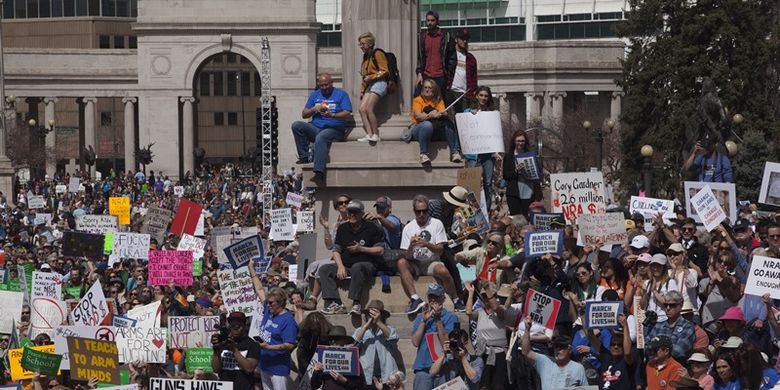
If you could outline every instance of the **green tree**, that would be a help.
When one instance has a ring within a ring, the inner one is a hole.
[[[623,62],[622,78],[617,81],[625,93],[622,121],[621,145],[624,157],[621,166],[620,181],[625,190],[632,191],[639,181],[642,164],[639,151],[644,143],[654,146],[654,195],[670,197],[680,195],[681,183],[687,176],[681,168],[695,141],[686,139],[686,131],[696,124],[692,121],[701,93],[701,79],[709,76],[714,82],[723,105],[731,115],[741,113],[747,120],[734,130],[741,136],[742,129],[754,129],[775,140],[780,133],[778,126],[778,58],[777,13],[780,6],[776,0],[628,0],[631,6],[625,21],[618,25],[618,34],[629,41],[627,55]]]
[[[752,203],[757,201],[763,174],[764,163],[769,159],[770,153],[766,137],[763,132],[751,129],[746,131],[736,156],[734,158],[732,164],[734,179],[736,187],[738,200],[750,200]]]

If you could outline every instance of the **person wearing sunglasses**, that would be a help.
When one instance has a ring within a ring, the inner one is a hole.
[[[680,233],[679,242],[686,251],[688,259],[702,270],[706,270],[709,257],[709,255],[707,246],[700,243],[696,235],[696,222],[691,218],[685,218],[680,225]]]
[[[645,339],[649,340],[657,336],[664,336],[669,337],[672,341],[672,356],[678,361],[685,361],[692,351],[695,339],[695,328],[693,324],[681,316],[681,312],[684,301],[683,296],[676,290],[667,292],[664,296],[664,301],[663,306],[667,317],[666,321],[662,321],[657,322],[653,325],[644,327],[645,335]]]
[[[602,342],[591,343],[594,355],[598,356],[603,370],[598,378],[599,389],[634,390],[635,357],[632,347],[632,341],[629,330],[629,319],[623,314],[618,315],[618,322],[621,326],[620,330],[611,332],[608,344],[608,355],[602,352]]]
[[[554,337],[551,342],[552,356],[548,356],[544,354],[535,352],[531,346],[531,341],[530,332],[525,332],[521,338],[521,347],[522,353],[535,367],[539,375],[542,389],[549,389],[562,388],[576,386],[586,386],[588,382],[584,366],[580,363],[572,360],[572,341],[571,337],[564,335],[559,335]],[[529,314],[524,320],[526,329],[531,329],[533,322],[532,318]]]

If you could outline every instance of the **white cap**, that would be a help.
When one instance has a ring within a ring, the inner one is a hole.
[[[710,360],[705,354],[701,353],[693,353],[688,359],[688,361],[699,362],[705,363],[710,362]]]
[[[654,264],[666,265],[667,263],[667,259],[666,255],[659,253],[654,255],[653,255],[651,259],[650,264]]]
[[[630,246],[637,249],[642,249],[649,248],[650,244],[649,239],[645,236],[640,234],[640,235],[635,236],[632,240]]]

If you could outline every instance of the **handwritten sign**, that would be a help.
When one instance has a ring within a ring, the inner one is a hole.
[[[156,301],[146,305],[129,310],[125,315],[127,317],[138,321],[137,326],[142,327],[160,327],[162,305],[161,307],[161,301]]]
[[[35,196],[31,196],[28,200],[28,207],[31,209],[40,209],[45,208],[46,204],[46,202],[43,196],[39,195],[33,195]]]
[[[113,234],[113,247],[111,256],[120,259],[130,259],[149,260],[150,234],[136,233],[118,232]]]
[[[317,348],[318,361],[323,364],[325,372],[334,371],[343,375],[356,376],[360,376],[359,353],[358,347],[344,347],[324,346],[320,345]]]
[[[759,296],[769,293],[771,298],[780,299],[780,259],[757,255],[754,255],[752,260],[744,293]]]
[[[170,348],[195,348],[211,345],[211,339],[212,335],[219,333],[220,321],[220,316],[193,316],[179,317],[173,316],[168,318],[168,329],[170,333]]]
[[[523,317],[530,316],[532,321],[549,329],[554,329],[557,316],[561,305],[561,301],[544,294],[533,289],[529,289],[526,296],[524,311]]]
[[[606,246],[616,245],[621,245],[627,242],[627,233],[625,227],[625,220],[623,214],[618,212],[614,212],[603,214],[585,214],[581,215],[577,218],[577,222],[582,239],[583,245],[595,245],[599,240]]]
[[[709,185],[706,185],[695,195],[691,198],[691,202],[697,214],[708,231],[714,230],[727,217],[717,200]]]
[[[93,215],[82,215],[75,218],[76,222],[76,230],[96,234],[109,234],[117,231],[117,225],[118,221],[116,215]]]
[[[194,235],[200,217],[202,213],[203,207],[199,204],[185,198],[181,198],[171,225],[171,233],[182,235],[185,233]]]
[[[575,173],[561,173],[551,174],[551,193],[553,208],[553,212],[562,212],[567,220],[574,222],[579,215],[586,214],[597,214],[606,212],[606,201],[604,180],[601,172],[579,172]]]
[[[249,316],[253,315],[256,308],[255,302],[257,298],[247,267],[242,267],[236,270],[228,269],[218,271],[217,275],[224,303],[228,308],[230,312],[240,311]]]
[[[18,291],[0,291],[0,300],[3,308],[0,312],[0,333],[10,334],[15,326],[15,322],[20,319],[24,298],[23,293]]]
[[[292,214],[290,208],[283,208],[281,209],[275,209],[271,210],[271,233],[273,241],[290,241],[294,240],[295,232],[292,222]]]
[[[113,327],[109,326],[60,326],[55,329],[54,335],[52,338],[56,346],[55,353],[62,355],[63,359],[60,365],[60,369],[65,370],[70,370],[70,352],[67,340],[70,337],[78,337],[95,340],[110,341],[115,341],[115,331]]]
[[[674,202],[670,200],[651,198],[646,197],[632,196],[630,199],[629,209],[631,214],[638,212],[644,216],[644,229],[647,231],[651,231],[654,229],[653,224],[658,213],[662,213],[665,220],[677,218],[674,212]]]
[[[154,377],[149,379],[149,386],[148,390],[169,390],[173,389],[178,390],[233,390],[233,382],[218,381],[200,380],[172,379],[158,378]]]
[[[584,318],[585,322],[584,326],[586,329],[603,328],[608,328],[612,329],[621,327],[618,321],[619,314],[623,313],[623,301],[609,302],[602,301],[604,302],[587,301],[585,304],[585,314]]]
[[[116,343],[113,341],[97,340],[77,337],[67,337],[67,343],[70,354],[71,366],[71,379],[87,381],[94,377],[101,383],[120,384],[118,351]]]
[[[99,279],[91,287],[70,314],[71,323],[75,325],[93,326],[101,323],[109,313],[108,306]]]
[[[159,285],[167,285],[172,282],[178,286],[191,286],[193,281],[192,269],[193,257],[192,252],[188,251],[164,250],[153,250],[149,252],[149,261],[148,265],[149,275],[149,283],[154,286]]]
[[[517,174],[527,180],[534,181],[539,181],[542,177],[542,169],[540,165],[538,156],[536,152],[526,152],[515,155],[515,166]]]
[[[557,217],[563,218],[563,213],[537,213],[531,212],[529,216],[532,225],[534,225],[536,231],[546,231],[555,230],[551,225],[552,220]],[[559,229],[563,227],[557,227]]]
[[[114,328],[116,332],[115,339],[118,350],[118,354],[120,362],[130,362],[136,360],[147,363],[166,363],[166,348],[167,332],[165,328],[155,328],[131,327],[129,328]]]
[[[117,216],[120,225],[126,225],[130,224],[130,210],[131,212],[130,199],[127,197],[109,197],[109,214]]]
[[[58,194],[63,194],[67,192],[67,186],[63,184],[61,184],[55,186],[55,193]]]
[[[314,210],[299,210],[296,215],[297,223],[297,232],[302,233],[306,233],[313,232],[315,228]]]
[[[464,154],[469,154],[498,153],[504,151],[504,145],[502,125],[501,119],[499,111],[480,111],[475,114],[471,113],[460,113],[455,116],[461,148]]]
[[[62,295],[61,289],[62,285],[62,276],[56,273],[52,273],[35,271],[32,274],[32,285],[30,319],[30,332],[28,336],[33,339],[40,334],[46,334],[50,337],[53,336],[55,327],[67,321],[67,308],[65,304],[61,299]]]
[[[80,184],[80,179],[77,177],[70,177],[68,187],[68,192],[72,193],[76,193],[79,192]]]
[[[303,195],[295,193],[296,192],[289,191],[286,196],[286,202],[287,206],[289,206],[294,207],[299,209],[302,207],[303,199]]]
[[[187,373],[194,373],[196,369],[201,369],[205,373],[212,373],[213,369],[211,365],[211,357],[213,354],[213,348],[209,347],[202,348],[187,348],[185,352],[185,368]]]
[[[144,214],[143,224],[140,231],[149,235],[160,243],[164,240],[166,231],[174,213],[170,210],[154,207],[149,207],[145,215]]]
[[[56,367],[59,367],[59,361],[52,374],[49,369],[54,363],[54,359],[62,360],[60,356],[54,354],[54,345],[46,345],[37,347],[12,349],[8,351],[8,356],[9,366],[11,373],[11,379],[14,381],[29,379],[33,378],[34,370],[38,371],[45,375],[55,376],[59,373]],[[27,361],[25,362],[24,356],[28,349],[34,352],[27,352]],[[44,369],[48,374],[43,373]],[[45,354],[46,356],[40,355]]]
[[[35,216],[33,223],[37,226],[40,225],[48,226],[50,225],[53,218],[52,214],[50,213],[36,213]]]
[[[549,253],[559,256],[562,256],[563,250],[563,231],[548,231],[546,232],[526,232],[524,238],[525,245],[524,246],[525,256],[528,258],[540,256]]]
[[[636,320],[636,343],[638,349],[644,349],[645,344],[644,331],[644,322],[646,318],[645,310],[641,308],[641,296],[637,296],[635,295],[633,299],[632,305],[634,313]]]
[[[265,255],[263,244],[260,235],[254,235],[254,236],[244,239],[225,248],[224,251],[232,267],[235,269],[246,266],[253,257],[261,256],[261,257]]]
[[[711,190],[717,202],[725,214],[732,222],[737,220],[738,212],[736,198],[736,191],[734,183],[704,182],[696,182],[684,181],[685,204],[688,214],[687,216],[692,218],[698,223],[703,223],[702,218],[697,211],[696,207],[693,203],[693,197],[698,193],[707,185]]]
[[[174,186],[174,195],[178,197],[182,197],[183,196],[185,191],[183,186]]]
[[[194,260],[198,260],[204,256],[205,252],[206,243],[207,243],[205,239],[199,238],[185,233],[181,238],[177,247],[177,251],[192,251]]]

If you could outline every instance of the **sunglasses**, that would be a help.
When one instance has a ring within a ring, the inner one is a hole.
[[[681,231],[684,232],[691,232],[695,231],[695,228],[682,228]]]
[[[612,343],[611,342],[610,347],[614,347],[621,348],[624,346],[620,343]]]
[[[671,256],[678,256],[683,254],[683,252],[675,252],[671,251],[666,253],[668,254],[666,255]]]
[[[2,338],[4,339],[0,339],[0,342],[8,342],[11,340],[8,338]]]
[[[582,271],[584,272],[579,272],[575,275],[580,276],[588,276],[589,274],[590,273],[586,272]]]
[[[338,206],[347,205],[349,202],[349,200],[345,200],[347,201],[336,201],[336,205]]]
[[[776,239],[780,239],[780,235],[776,234],[772,235],[767,235],[768,238]]]
[[[501,243],[496,241],[491,240],[487,242],[489,243],[487,244],[491,244],[495,246],[499,246],[503,245]]]
[[[426,209],[415,209],[414,212],[416,214],[424,214],[428,212],[428,211],[427,207]]]

